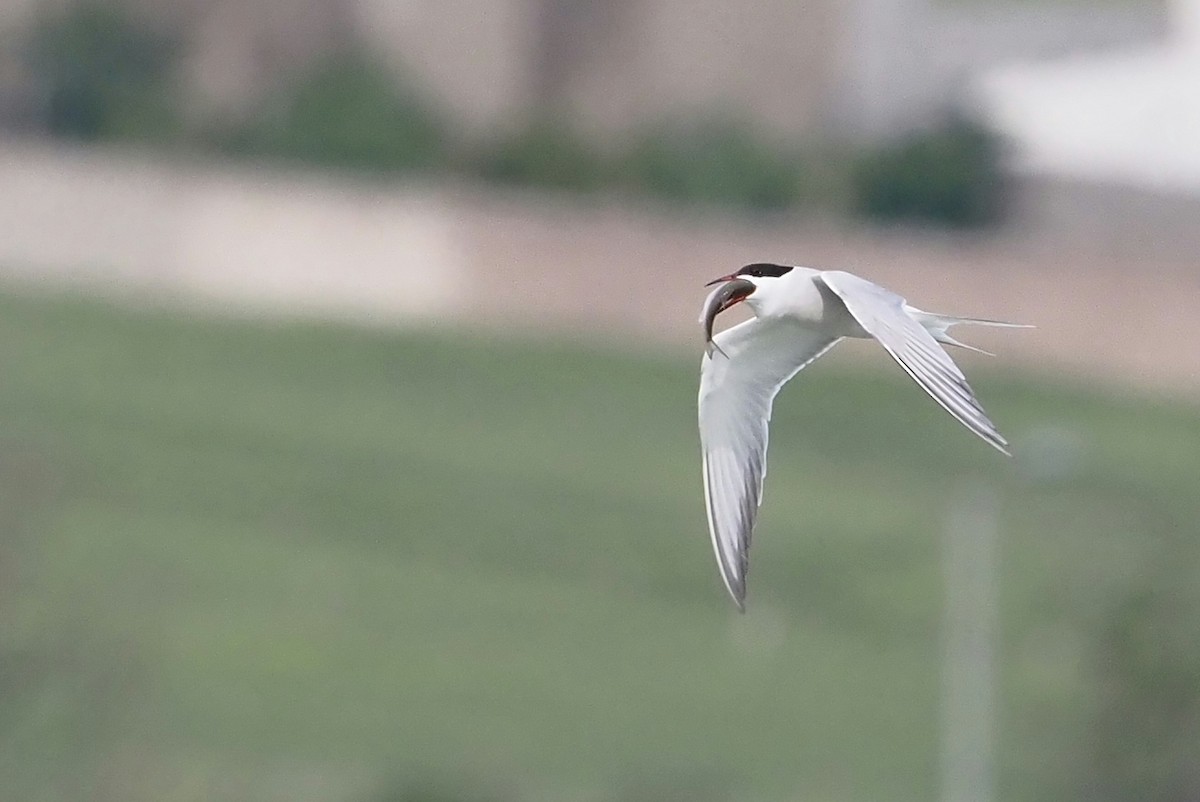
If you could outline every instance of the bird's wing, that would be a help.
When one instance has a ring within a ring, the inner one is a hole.
[[[915,381],[936,401],[960,422],[981,438],[1007,455],[1007,442],[987,416],[961,371],[925,328],[906,311],[904,298],[867,280],[842,271],[823,271],[818,278],[840,298],[849,312],[867,333],[874,337]]]
[[[749,544],[761,498],[766,469],[768,426],[773,400],[783,383],[834,345],[838,338],[823,337],[789,324],[765,323],[753,318],[721,333],[715,339],[720,348],[702,358],[699,398],[699,419],[706,507],[711,539],[724,584],[740,609],[744,609]]]

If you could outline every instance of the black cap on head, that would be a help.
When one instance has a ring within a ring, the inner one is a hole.
[[[793,267],[769,263],[753,263],[740,268],[735,275],[740,276],[763,277],[781,277],[793,269]]]

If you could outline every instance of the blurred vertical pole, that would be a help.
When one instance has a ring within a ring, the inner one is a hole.
[[[941,716],[941,799],[945,802],[991,802],[995,797],[994,756],[995,749],[994,666],[997,620],[996,548],[998,532],[996,491],[985,485],[967,485],[956,492],[948,510],[943,547],[943,567],[945,587]]]

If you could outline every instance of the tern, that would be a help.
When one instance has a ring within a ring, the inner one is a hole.
[[[769,424],[773,402],[782,385],[844,338],[876,339],[915,382],[959,422],[996,449],[1008,455],[1007,442],[986,414],[964,376],[940,344],[988,353],[955,340],[947,331],[958,323],[1025,328],[1020,324],[928,313],[907,304],[904,297],[851,273],[756,262],[708,283],[717,285],[704,304],[700,320],[705,332],[706,349],[702,360],[698,405],[705,501],[710,536],[724,585],[740,610],[744,611],[749,547],[763,492]],[[716,315],[742,301],[749,306],[755,317],[712,336]]]

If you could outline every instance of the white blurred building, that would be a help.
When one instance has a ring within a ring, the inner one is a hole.
[[[1095,54],[1010,64],[990,70],[979,80],[978,95],[984,115],[1012,144],[1014,168],[1021,177],[1021,204],[1028,223],[1076,234],[1131,251],[1154,248],[1194,254],[1200,247],[1200,0],[1171,0],[1170,33],[1161,43]]]

